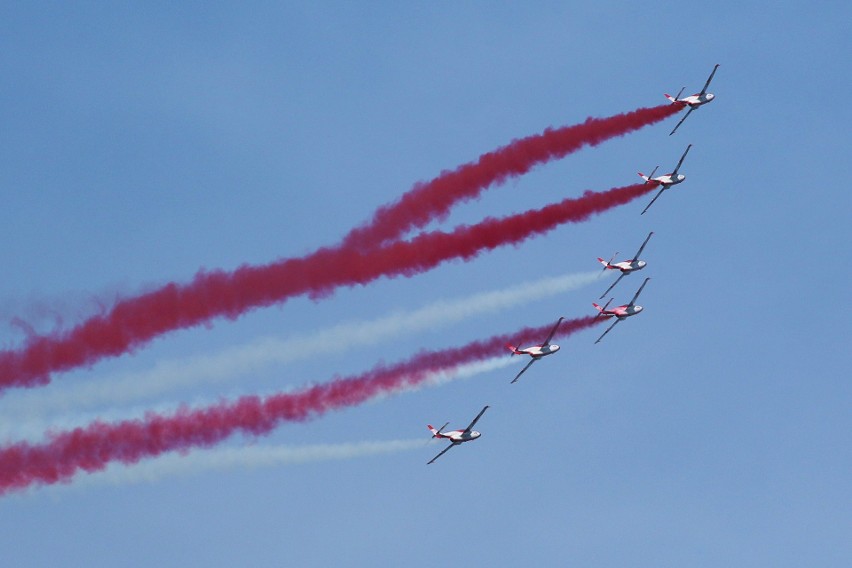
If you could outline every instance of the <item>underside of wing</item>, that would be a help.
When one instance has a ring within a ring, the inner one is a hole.
[[[438,454],[428,462],[427,461],[427,465],[432,463],[440,457],[455,445],[456,444],[451,444],[445,448]]]
[[[560,317],[554,326],[549,333],[542,346],[545,347],[549,345],[550,341],[553,337],[559,326],[564,319],[564,317]]]
[[[465,434],[469,433],[484,413],[489,407],[490,406],[486,405],[473,420],[464,431],[463,433]]]
[[[691,113],[691,112],[696,109],[694,107],[690,107],[686,114],[683,116],[674,128],[670,133],[670,135],[674,134],[675,132],[679,127]]]
[[[678,162],[674,170],[671,175],[672,177],[672,181],[676,181],[676,176],[684,160],[692,145],[693,144],[689,144],[681,157]]]
[[[621,273],[619,276],[599,298],[600,299],[601,299],[607,295],[611,289],[615,287],[618,283],[625,275],[627,273]]]
[[[719,65],[720,64],[716,64],[713,70],[707,80],[702,90],[699,95],[701,96],[705,95],[714,76],[717,69],[718,69]]]
[[[635,303],[645,286],[650,279],[650,276],[643,281],[643,282],[628,305],[628,307],[632,307]]]
[[[515,383],[521,376],[537,359],[531,359],[516,376],[511,382],[511,383]]]
[[[646,245],[654,233],[650,232],[632,260],[639,260],[640,257]]]
[[[604,337],[606,335],[616,326],[621,320],[617,318],[613,321],[613,322],[600,337],[596,340],[595,344],[599,343]]]
[[[643,215],[653,204],[667,188],[664,185],[660,190],[654,197],[651,201],[643,210],[641,214]]]

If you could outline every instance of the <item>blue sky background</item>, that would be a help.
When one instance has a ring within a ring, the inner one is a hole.
[[[305,253],[331,243],[412,186],[517,138],[558,126],[665,102],[663,92],[698,92],[715,62],[721,64],[711,89],[719,98],[667,136],[676,119],[550,164],[456,209],[442,227],[535,208],[573,194],[637,182],[636,170],[672,168],[688,142],[694,145],[681,171],[689,178],[640,216],[645,199],[538,239],[406,280],[382,280],[317,303],[303,298],[205,328],[169,334],[134,354],[58,376],[45,393],[153,368],[162,361],[207,356],[266,337],[295,338],[344,322],[357,322],[549,276],[594,270],[596,256],[631,255],[651,229],[643,315],[620,325],[598,346],[595,331],[580,333],[510,387],[514,367],[336,412],[307,424],[283,426],[257,445],[341,444],[423,437],[423,448],[356,459],[193,472],[140,483],[79,483],[6,496],[0,504],[0,563],[5,566],[351,565],[846,566],[852,553],[852,397],[847,358],[852,342],[847,286],[852,262],[849,221],[849,7],[841,3],[787,3],[784,8],[749,2],[608,4],[605,8],[549,2],[526,6],[353,4],[302,5],[150,2],[141,4],[4,3],[0,9],[0,189],[2,344],[18,346],[25,336],[7,321],[19,315],[41,332],[76,322],[113,297],[192,277],[200,268],[232,268]],[[589,314],[609,279],[568,294],[357,349],[259,369],[231,382],[177,390],[142,408],[286,389],[402,359],[424,347],[437,349],[531,325]],[[485,403],[493,406],[478,425],[484,437],[425,466],[441,446],[427,445],[426,422],[464,426]],[[0,419],[20,412],[21,392],[0,399]],[[642,279],[632,275],[615,288],[616,301],[627,301]],[[228,445],[238,448],[254,442],[236,436]]]

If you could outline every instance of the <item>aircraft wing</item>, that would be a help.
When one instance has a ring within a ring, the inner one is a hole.
[[[464,433],[469,433],[480,418],[489,407],[490,406],[486,405],[464,431]]]
[[[715,64],[714,68],[706,82],[702,90],[699,95],[702,96],[705,94],[714,76],[716,71],[719,66],[719,64]]]
[[[665,185],[660,190],[654,197],[651,201],[643,210],[641,214],[644,214],[659,197],[666,189]]]
[[[599,299],[601,299],[606,296],[609,291],[624,277],[626,273],[621,273],[619,276],[602,295],[601,295]]]
[[[515,383],[520,377],[537,359],[531,358],[530,360],[516,376],[511,382],[511,383]]]
[[[635,303],[643,289],[647,283],[650,279],[650,277],[647,277],[636,293],[628,305],[628,307],[632,307]]]
[[[677,173],[685,158],[692,145],[690,143],[681,157],[676,167],[670,176],[674,177]]]
[[[552,329],[542,345],[542,346],[546,346],[550,344],[550,341],[554,335],[557,329],[561,323],[564,319],[564,317],[560,317]]]
[[[670,135],[674,134],[675,132],[688,116],[694,111],[696,107],[689,107],[688,111],[687,112],[681,119],[670,133]]]
[[[647,243],[651,237],[654,233],[650,232],[648,236],[640,247],[636,254],[633,258],[633,260],[638,260],[642,253]],[[606,293],[603,294],[606,295]]]
[[[614,321],[600,337],[596,340],[595,344],[599,343],[608,332],[617,324],[622,320],[618,319],[615,319]]]
[[[427,463],[427,465],[432,463],[440,457],[450,449],[454,447],[457,444],[451,444],[445,448],[431,460]]]

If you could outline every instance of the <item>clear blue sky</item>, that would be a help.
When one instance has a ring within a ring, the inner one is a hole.
[[[402,7],[397,4],[290,6],[269,2],[233,8],[224,3],[7,3],[0,7],[0,127],[1,341],[18,346],[25,336],[8,321],[20,315],[41,332],[77,321],[114,297],[189,278],[198,270],[269,262],[329,244],[413,185],[517,138],[557,126],[662,103],[664,92],[698,92],[715,62],[721,64],[711,90],[719,97],[668,137],[674,120],[553,163],[457,209],[442,227],[520,211],[573,195],[635,182],[637,170],[670,169],[689,142],[694,145],[681,171],[689,178],[639,217],[644,200],[538,239],[406,280],[384,280],[316,303],[304,298],[206,328],[170,334],[135,354],[59,376],[44,393],[151,369],[163,361],[207,356],[266,337],[297,337],[347,321],[362,321],[548,276],[596,269],[596,256],[632,253],[650,229],[645,311],[594,346],[595,331],[577,334],[510,388],[514,367],[344,410],[303,425],[285,425],[257,445],[331,444],[424,438],[423,449],[340,461],[202,471],[131,484],[81,483],[5,497],[0,504],[2,566],[377,566],[531,566],[846,566],[852,554],[852,424],[848,353],[852,343],[847,286],[852,270],[849,181],[849,7],[844,4],[722,2],[619,3],[600,8],[552,2],[511,8],[476,4]],[[208,384],[163,395],[152,407],[290,388],[407,357],[422,347],[440,348],[514,329],[587,314],[606,283],[355,350],[265,367],[233,382]],[[464,425],[485,403],[493,406],[478,425],[484,437],[425,466],[439,447],[426,445],[426,422]],[[624,302],[642,280],[633,275],[614,290]],[[0,399],[0,423],[12,412],[17,392]],[[228,444],[237,448],[253,442],[238,436]]]

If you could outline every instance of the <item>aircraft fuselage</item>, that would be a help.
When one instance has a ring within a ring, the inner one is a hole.
[[[517,350],[521,353],[529,355],[534,358],[540,358],[554,353],[560,349],[559,345],[553,344],[545,346],[534,346],[523,349]]]
[[[607,265],[607,268],[620,270],[623,273],[628,273],[642,269],[648,264],[644,261],[640,260],[633,259],[635,260],[622,261],[617,263]]]
[[[637,314],[643,310],[643,306],[637,305],[631,306],[623,305],[601,312],[605,316],[614,316],[621,320]]]

